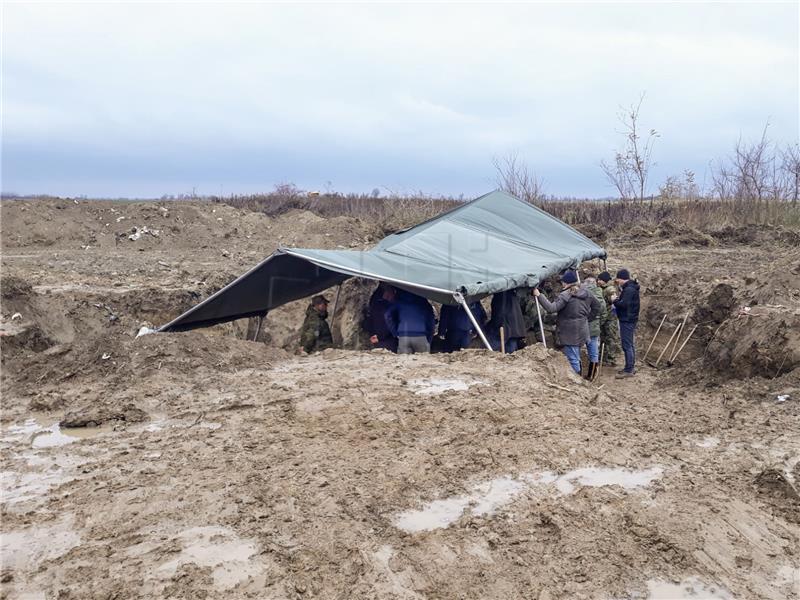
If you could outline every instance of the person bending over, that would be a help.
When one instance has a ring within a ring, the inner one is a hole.
[[[600,312],[599,301],[585,289],[581,288],[578,284],[577,275],[574,271],[568,271],[560,278],[564,288],[554,301],[550,302],[538,289],[534,289],[534,294],[539,300],[543,308],[548,312],[557,314],[557,326],[560,340],[563,345],[563,351],[570,365],[576,373],[582,374],[580,351],[582,346],[590,341],[589,321],[594,320]]]

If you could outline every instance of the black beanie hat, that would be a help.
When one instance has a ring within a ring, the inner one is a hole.
[[[576,271],[566,271],[561,277],[561,281],[566,284],[573,284],[578,282]]]
[[[630,274],[628,270],[623,268],[618,270],[616,276],[617,279],[628,280],[630,279]]]
[[[603,281],[607,283],[611,281],[611,275],[607,272],[609,271],[602,271],[597,277],[597,279]]]

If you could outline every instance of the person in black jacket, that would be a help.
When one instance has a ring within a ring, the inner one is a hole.
[[[438,335],[444,339],[444,351],[450,353],[467,348],[470,344],[473,332],[477,333],[467,313],[462,306],[443,305],[440,314],[438,329]],[[485,311],[479,301],[474,301],[468,305],[479,326],[483,326],[487,316]]]
[[[488,324],[490,343],[495,351],[500,350],[500,328],[503,328],[505,343],[505,353],[514,353],[519,347],[520,340],[524,339],[526,334],[526,325],[516,290],[512,289],[494,294],[491,303],[491,318]]]
[[[619,269],[616,275],[616,283],[620,291],[619,299],[612,295],[612,303],[615,309],[619,323],[621,343],[625,359],[625,367],[617,373],[617,378],[632,377],[635,373],[635,331],[638,323],[640,303],[640,286],[636,280],[631,280],[630,274],[627,269]]]
[[[393,336],[385,320],[385,315],[390,306],[389,302],[383,297],[385,287],[381,284],[377,288],[372,295],[369,301],[366,318],[367,331],[370,335],[370,343],[374,349],[381,348],[397,353],[398,339]]]

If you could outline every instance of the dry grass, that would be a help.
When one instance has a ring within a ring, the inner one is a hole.
[[[601,227],[611,233],[632,226],[654,227],[667,222],[678,227],[686,227],[704,231],[712,231],[728,227],[745,225],[780,226],[800,230],[800,206],[781,201],[720,200],[712,199],[686,200],[657,200],[641,202],[551,199],[538,202],[538,206],[570,225]],[[350,216],[378,223],[388,232],[416,224],[462,204],[462,199],[419,196],[409,197],[375,197],[363,195],[341,195],[337,194],[310,196],[290,191],[247,196],[213,197],[212,201],[221,202],[271,215],[281,214],[293,209],[308,210],[325,217]]]

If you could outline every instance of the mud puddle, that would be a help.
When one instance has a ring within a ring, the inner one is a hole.
[[[711,584],[707,584],[695,577],[690,577],[678,583],[674,583],[655,579],[647,582],[648,591],[647,600],[733,600],[733,596],[723,587]]]
[[[427,503],[420,509],[401,512],[392,520],[395,526],[409,533],[445,528],[458,520],[467,509],[472,516],[490,516],[522,494],[535,488],[553,486],[562,495],[570,495],[579,487],[593,487],[618,486],[628,490],[646,486],[656,479],[660,478],[663,472],[662,467],[656,466],[646,470],[636,471],[619,468],[588,467],[574,470],[562,475],[558,475],[548,471],[524,474],[517,478],[507,476],[480,483],[472,487],[468,494],[437,500]]]
[[[467,381],[459,379],[445,379],[432,378],[428,379],[413,379],[408,381],[408,385],[417,395],[430,396],[442,394],[449,391],[466,391],[472,386],[477,385],[481,385],[485,382],[475,380],[473,381]]]
[[[62,428],[58,423],[44,417],[34,417],[26,420],[23,424],[9,426],[0,441],[10,443],[28,440],[32,448],[48,448],[62,446],[93,437],[112,431],[112,426],[109,424],[96,427]]]
[[[172,559],[158,567],[157,574],[163,578],[171,578],[182,565],[193,563],[199,566],[212,568],[212,575],[215,586],[224,589],[230,589],[240,584],[257,578],[263,574],[265,567],[254,559],[260,551],[255,541],[240,538],[230,529],[218,526],[193,527],[176,536],[182,547],[181,551]]]
[[[61,556],[81,543],[80,535],[73,529],[73,517],[69,515],[64,515],[57,521],[48,525],[36,526],[5,532],[0,536],[0,544],[3,569],[12,569],[29,573],[35,571],[37,566],[47,560],[52,560]]]

